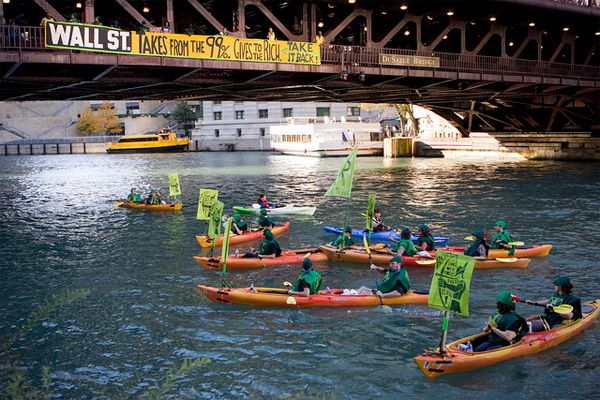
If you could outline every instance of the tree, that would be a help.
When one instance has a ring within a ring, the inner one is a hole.
[[[109,102],[105,101],[95,112],[90,108],[85,109],[81,114],[76,126],[81,133],[91,135],[89,134],[103,133],[107,134],[114,133],[118,133],[122,131],[119,119],[117,117],[114,109]]]
[[[177,123],[179,125],[186,128],[193,126],[193,122],[197,121],[197,116],[195,112],[191,109],[187,103],[183,102],[179,102],[176,107],[174,111],[172,112],[171,116]]]
[[[92,111],[90,107],[86,109],[84,109],[80,116],[76,126],[78,131],[84,134],[92,134],[98,131],[97,120]]]

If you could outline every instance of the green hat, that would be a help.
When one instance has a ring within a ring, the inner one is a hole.
[[[399,256],[395,256],[389,261],[392,262],[396,262],[402,264],[402,258]]]
[[[304,258],[303,260],[302,267],[305,269],[309,269],[311,268],[313,264],[311,259],[309,258]]]
[[[348,225],[346,226],[345,227],[344,232],[347,232],[352,233],[352,228]]]
[[[510,292],[506,290],[502,290],[497,297],[496,300],[501,303],[506,305],[510,305],[514,304],[514,301]]]
[[[239,222],[241,219],[241,217],[239,213],[234,213],[233,216],[234,219]]]
[[[401,235],[410,235],[410,233],[411,233],[409,228],[407,227],[403,227],[401,231]]]
[[[504,220],[500,220],[496,221],[495,225],[499,226],[504,229],[506,228],[507,224]]]
[[[553,283],[554,285],[562,287],[571,283],[569,278],[565,276],[561,276],[557,278],[553,281]]]
[[[260,214],[263,215],[267,215],[267,211],[266,208],[261,208],[260,210]]]
[[[428,225],[422,224],[423,225],[419,225],[418,229],[422,230],[424,233],[428,233],[429,232],[429,228]]]
[[[264,235],[266,239],[273,239],[274,237],[274,235],[270,229],[266,229],[263,231],[263,235]]]
[[[477,239],[483,239],[485,235],[483,230],[479,230],[472,232],[472,236],[473,236]]]

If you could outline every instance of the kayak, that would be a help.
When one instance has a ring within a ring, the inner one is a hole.
[[[245,242],[259,240],[264,238],[262,229],[258,231],[254,231],[246,232],[243,235],[231,234],[229,238],[229,243],[232,244]],[[198,243],[201,247],[211,247],[212,243],[212,239],[205,235],[196,235],[196,239]],[[275,236],[277,236],[287,231],[289,227],[289,221],[282,225],[273,227],[272,231]],[[223,234],[221,234],[219,239],[215,240],[215,246],[220,246],[223,241]]]
[[[306,206],[294,206],[293,204],[290,204],[279,207],[269,208],[266,209],[268,214],[275,215],[302,215],[311,216],[316,212],[316,207]],[[233,209],[236,212],[246,214],[251,214],[260,215],[260,208],[258,204],[254,204],[253,207],[234,206]]]
[[[375,242],[392,243],[388,236],[391,236],[394,240],[398,241],[401,239],[395,230],[388,230],[390,231],[371,232],[370,237],[370,242]],[[441,247],[447,246],[449,239],[448,237],[434,237],[435,245]],[[323,228],[325,232],[340,235],[343,233],[343,228],[327,226]],[[358,229],[352,229],[352,236],[356,238],[360,238],[362,241],[365,231],[366,230]],[[419,238],[415,236],[411,236],[411,240],[416,243]],[[368,231],[367,234],[368,237]]]
[[[508,360],[537,353],[555,346],[578,334],[591,325],[598,316],[600,309],[600,300],[595,300],[582,304],[582,314],[583,318],[557,327],[548,331],[528,333],[517,343],[494,350],[479,352],[467,352],[459,349],[459,345],[469,342],[476,344],[478,340],[482,340],[487,334],[481,333],[460,339],[447,345],[447,352],[443,357],[437,349],[415,357],[415,362],[424,374],[429,377],[454,373],[459,373],[493,365]]]
[[[342,250],[329,246],[321,246],[320,249],[326,255],[330,261],[369,264],[369,255],[363,248],[357,246],[353,248]],[[527,258],[514,259],[491,258],[483,260],[477,260],[475,264],[475,268],[483,269],[488,268],[526,268],[531,260]],[[403,266],[411,267],[435,267],[435,257],[436,251],[428,252],[433,257],[408,256],[402,255]],[[375,250],[371,250],[371,256],[373,264],[383,265],[387,265],[394,255],[388,253]],[[439,250],[448,250],[446,247]]]
[[[525,247],[516,247],[515,254],[511,256],[508,254],[508,250],[502,249],[489,249],[488,257],[492,258],[515,257],[519,258],[536,257],[543,257],[548,256],[553,246],[549,244],[542,244]],[[452,246],[442,250],[445,250],[453,252],[457,252],[463,254],[465,247],[461,246]]]
[[[182,203],[166,204],[160,204],[152,205],[144,203],[130,202],[120,200],[113,202],[115,206],[128,208],[135,209],[144,209],[160,211],[180,211],[183,205]]]
[[[220,288],[198,285],[198,287],[208,299],[213,302],[259,306],[306,307],[361,307],[385,305],[412,304],[427,304],[429,295],[412,291],[402,296],[394,297],[384,297],[380,300],[378,295],[342,295],[343,289],[331,289],[329,294],[324,290],[308,297],[300,296],[288,296],[288,289],[258,287],[253,290],[249,288]],[[293,301],[287,300],[292,297]]]
[[[236,258],[235,255],[229,255],[226,264],[227,269],[247,269],[265,267],[284,265],[295,265],[302,264],[305,257],[309,254],[308,258],[315,262],[328,262],[328,257],[317,249],[303,249],[283,251],[281,257],[269,258],[250,258],[240,257]],[[205,257],[193,256],[194,260],[203,267],[207,269],[222,269],[223,265],[220,257]]]

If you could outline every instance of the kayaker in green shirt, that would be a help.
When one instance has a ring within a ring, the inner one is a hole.
[[[485,234],[483,230],[479,230],[472,233],[473,239],[471,243],[464,251],[464,255],[481,258],[488,258],[489,247],[485,239]]]
[[[385,268],[379,267],[373,264],[370,265],[370,269],[377,271],[385,275],[384,279],[379,283],[379,287],[376,294],[382,297],[395,297],[405,295],[410,289],[411,285],[406,268],[402,265],[402,258],[399,256],[394,256],[390,261],[389,268]]]
[[[305,258],[302,265],[303,271],[295,282],[292,289],[288,291],[288,294],[293,295],[297,295],[307,297],[311,295],[317,294],[320,289],[322,282],[322,277],[317,271],[312,269],[313,262],[309,258]]]
[[[415,246],[417,250],[421,251],[425,251],[427,252],[435,250],[435,242],[434,238],[431,234],[428,225],[423,224],[418,227],[419,232],[419,236],[417,242]]]
[[[581,305],[581,301],[579,297],[572,294],[573,285],[567,276],[562,276],[555,279],[553,283],[555,286],[555,293],[550,299],[537,302],[539,304],[546,304],[545,313],[538,319],[530,321],[533,332],[537,332],[551,329],[561,324],[565,321],[582,319]],[[572,312],[561,314],[554,312],[553,306],[570,305],[574,308]],[[526,301],[526,303],[531,304],[531,301]]]
[[[127,197],[127,201],[129,202],[133,202],[138,203],[142,201],[141,199],[141,195],[138,193],[137,192],[135,188],[133,188],[132,187],[131,192]]]
[[[151,205],[158,205],[162,203],[164,204],[160,195],[156,189],[152,189],[149,196],[148,196],[146,200],[146,204]]]
[[[401,240],[397,241],[390,236],[389,237],[390,241],[396,242],[396,244],[392,247],[391,251],[395,253],[399,256],[405,255],[409,256],[413,256],[418,252],[411,239],[411,233],[408,227],[404,227],[401,231],[400,235],[400,239]]]
[[[502,290],[497,297],[497,311],[493,316],[488,319],[488,324],[483,331],[489,333],[486,340],[475,348],[475,352],[479,352],[492,350],[509,345],[521,339],[528,331],[528,327],[525,319],[515,312],[516,304],[510,292],[506,290]]]
[[[261,208],[260,211],[261,216],[260,217],[258,222],[261,229],[271,228],[275,226],[275,225],[274,221],[267,216],[267,209],[265,208]]]
[[[232,224],[231,226],[236,234],[241,235],[245,232],[248,231],[248,226],[246,222],[242,221],[241,217],[239,213],[235,213],[233,215],[233,219]]]
[[[341,235],[332,242],[330,244],[331,246],[336,247],[344,248],[349,246],[353,246],[355,244],[352,237],[352,229],[350,226],[346,226],[342,235]]]
[[[258,251],[255,251],[251,253],[246,253],[243,257],[250,258],[272,258],[279,257],[282,252],[279,243],[275,239],[273,232],[269,229],[265,229],[262,234],[265,238],[261,243]]]
[[[514,255],[515,251],[514,246],[508,244],[514,241],[511,236],[508,230],[506,230],[507,223],[503,220],[498,220],[495,224],[495,229],[496,233],[494,238],[490,242],[489,249],[507,249],[509,252],[509,256]]]

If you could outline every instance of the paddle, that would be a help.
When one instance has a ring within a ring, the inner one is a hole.
[[[525,300],[515,295],[510,296],[517,302],[543,307],[549,307],[551,311],[560,314],[567,314],[573,312],[573,306],[566,304],[555,306],[533,302],[529,300]]]
[[[369,259],[369,265],[372,265],[372,257],[368,241],[366,235],[366,230],[363,236],[363,241],[365,249],[367,252]],[[380,292],[380,287],[377,279],[375,273],[374,269],[371,269],[372,274],[375,281],[378,292]],[[381,296],[379,296],[380,305],[383,305],[383,301]]]
[[[435,259],[427,259],[423,260],[416,260],[415,262],[420,265],[433,265],[437,262],[436,261]]]
[[[294,297],[290,296],[289,296],[286,301],[286,304],[291,305],[296,305],[296,301]],[[293,287],[293,286],[290,282],[286,281],[282,284],[286,287]]]
[[[117,200],[119,201],[114,201],[113,204],[118,207],[124,204],[125,202],[126,201]]]

